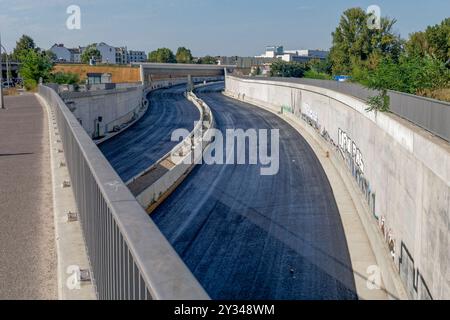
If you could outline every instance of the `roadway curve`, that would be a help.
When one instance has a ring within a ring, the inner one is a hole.
[[[212,108],[218,128],[223,131],[228,128],[280,129],[280,172],[274,176],[260,176],[260,165],[198,165],[187,178],[152,215],[153,219],[206,290],[212,299],[357,299],[349,254],[341,220],[329,182],[315,154],[299,133],[275,115],[256,107],[225,97],[219,93],[200,93],[208,88],[199,90],[199,96]]]
[[[172,133],[175,129],[181,128],[193,130],[194,122],[200,120],[200,114],[197,108],[184,97],[183,93],[186,89],[186,85],[181,85],[170,88],[157,90],[149,94],[148,97],[150,103],[148,112],[135,124],[120,134],[103,143],[99,147],[105,156],[123,180],[126,182],[152,165],[171,150],[178,142],[172,142],[170,138]]]

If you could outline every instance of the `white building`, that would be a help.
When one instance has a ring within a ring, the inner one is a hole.
[[[56,58],[56,61],[63,62],[73,62],[72,59],[72,54],[69,49],[64,46],[64,44],[54,44],[50,49],[51,52],[55,54]]]
[[[143,62],[147,61],[147,57],[145,52],[143,51],[135,51],[132,50],[128,51],[128,63],[141,62]]]
[[[81,48],[72,48],[68,50],[71,52],[71,62],[76,63],[81,63],[81,56],[82,52]]]
[[[128,51],[126,47],[113,47],[103,42],[96,45],[96,47],[100,52],[102,56],[102,63],[115,64],[128,64],[134,62],[145,62],[147,59],[145,51],[134,51],[132,50]]]
[[[145,62],[147,59],[145,51],[134,51],[132,50],[128,51],[126,47],[114,47],[102,42],[95,45],[97,50],[100,52],[102,59],[98,62],[106,64],[128,64],[134,62]],[[56,61],[62,62],[81,63],[81,57],[82,53],[86,50],[86,47],[71,48],[67,48],[62,44],[54,44],[50,49],[56,56]]]
[[[321,50],[299,49],[301,50],[284,50],[283,46],[267,46],[264,54],[255,58],[277,58],[287,62],[307,62],[314,59],[318,59],[323,60],[327,58],[329,51]]]
[[[102,58],[101,63],[108,64],[116,64],[116,48],[109,45],[103,42],[96,44],[96,48],[100,53]]]
[[[116,52],[116,63],[119,64],[128,64],[128,51],[126,47],[117,47],[115,48]]]
[[[81,62],[81,58],[82,48],[67,48],[62,44],[54,44],[50,49],[50,51],[54,53],[56,57],[56,61],[62,62],[79,63]]]
[[[256,56],[256,58],[275,58],[281,55],[283,55],[284,51],[284,50],[283,46],[267,46],[265,52],[260,56]]]

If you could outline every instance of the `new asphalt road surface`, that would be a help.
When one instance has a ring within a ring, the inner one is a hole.
[[[101,150],[122,179],[126,182],[152,165],[171,150],[178,142],[171,142],[171,133],[176,129],[182,128],[191,131],[194,126],[194,122],[200,120],[200,114],[197,108],[184,97],[183,93],[186,89],[186,85],[181,85],[166,89],[161,89],[149,94],[149,109],[140,121],[122,133],[107,141],[100,145]]]
[[[256,107],[226,97],[210,91],[222,89],[223,84],[198,90],[198,94],[210,107],[214,114],[217,128],[223,132],[227,129],[280,129],[280,157],[279,171],[276,175],[264,176],[260,175],[261,164],[253,165],[198,165],[187,178],[152,215],[153,219],[206,290],[212,299],[357,299],[356,291],[346,239],[340,217],[329,182],[315,154],[299,133],[275,115]]]

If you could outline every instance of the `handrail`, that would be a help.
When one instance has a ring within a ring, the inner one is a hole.
[[[93,281],[99,299],[175,299],[190,300],[209,299],[207,294],[157,227],[148,216],[94,143],[55,91],[47,86],[39,85],[39,93],[55,113],[73,189],[90,263]]]

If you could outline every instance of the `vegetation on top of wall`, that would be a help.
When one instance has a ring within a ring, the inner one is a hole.
[[[450,18],[446,19],[437,25],[428,27],[425,32],[417,32],[411,35],[407,41],[402,39],[392,31],[396,21],[395,19],[381,18],[381,29],[370,29],[366,22],[369,16],[360,8],[352,8],[344,12],[338,26],[333,34],[333,46],[330,52],[330,59],[332,67],[331,74],[336,75],[344,74],[350,75],[353,81],[380,91],[380,97],[374,97],[369,102],[378,106],[382,105],[382,110],[386,110],[386,104],[388,100],[385,95],[388,89],[412,94],[430,96],[448,101],[448,96],[432,93],[439,92],[446,92],[450,85]]]
[[[396,23],[395,19],[381,17],[380,28],[370,28],[367,22],[371,17],[361,8],[351,8],[343,12],[339,23],[332,35],[333,43],[328,60],[314,60],[302,66],[295,62],[289,62],[277,61],[273,63],[271,75],[283,77],[303,77],[317,79],[332,79],[333,76],[342,75],[350,76],[351,81],[359,83],[369,88],[379,90],[381,95],[370,100],[372,107],[378,110],[388,110],[389,100],[386,95],[388,90],[392,90],[450,101],[450,18],[445,19],[439,24],[427,27],[425,31],[412,33],[406,41],[393,31]]]
[[[196,63],[199,64],[217,64],[218,57],[214,57],[209,55],[205,55],[207,56],[197,58]]]
[[[271,67],[270,74],[273,77],[292,77],[299,78],[303,77],[308,69],[307,65],[303,63],[293,62],[287,62],[282,60],[278,60],[278,61],[273,62]]]
[[[73,85],[78,84],[80,83],[80,79],[79,75],[74,73],[56,72],[57,73],[52,73],[49,78],[49,82],[59,84],[66,84]]]

